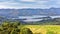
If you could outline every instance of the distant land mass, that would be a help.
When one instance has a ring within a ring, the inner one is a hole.
[[[28,8],[24,9],[0,9],[0,16],[11,17],[15,17],[22,16],[26,16],[39,15],[44,15],[49,16],[53,16],[58,15],[56,16],[60,15],[60,8],[56,8],[44,9],[37,9]]]

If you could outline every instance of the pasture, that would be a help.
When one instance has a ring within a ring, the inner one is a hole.
[[[34,34],[60,34],[60,25],[24,25],[24,27],[29,28],[33,33]]]

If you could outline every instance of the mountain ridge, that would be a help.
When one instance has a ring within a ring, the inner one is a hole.
[[[56,8],[44,9],[37,9],[28,8],[24,9],[0,9],[0,16],[13,17],[21,16],[25,16],[38,15],[42,15],[51,16],[60,15],[60,8]]]

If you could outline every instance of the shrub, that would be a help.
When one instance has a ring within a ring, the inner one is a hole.
[[[0,34],[20,34],[20,29],[17,27],[21,25],[20,24],[18,21],[16,22],[11,23],[10,21],[7,21],[3,22],[0,26],[1,26],[0,29]]]
[[[21,34],[33,34],[31,30],[28,28],[24,28],[21,30]]]

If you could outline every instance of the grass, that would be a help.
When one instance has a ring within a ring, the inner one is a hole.
[[[35,34],[60,34],[60,25],[25,25],[24,27],[28,28]]]

